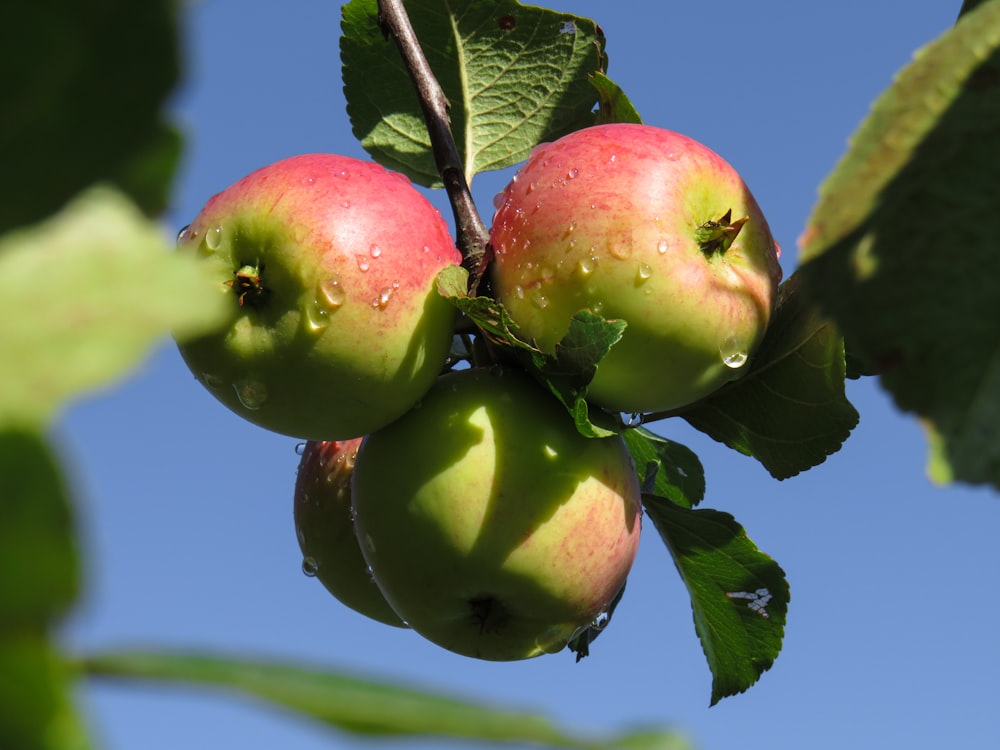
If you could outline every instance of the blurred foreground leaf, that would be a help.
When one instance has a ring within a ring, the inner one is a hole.
[[[643,731],[601,740],[567,734],[537,713],[513,711],[405,687],[393,682],[379,682],[350,675],[263,661],[251,662],[198,654],[139,652],[117,652],[83,659],[82,668],[92,676],[189,683],[227,689],[289,709],[347,732],[375,736],[429,736],[536,744],[542,746],[592,749],[639,748],[687,748],[687,744],[670,731]]]
[[[37,226],[8,233],[0,241],[0,357],[6,366],[0,369],[0,423],[44,424],[66,398],[112,381],[131,369],[157,340],[173,329],[179,336],[193,335],[223,321],[224,305],[193,263],[169,252],[161,232],[118,193],[98,187],[82,195],[53,218]]]
[[[69,608],[77,596],[80,577],[78,555],[66,485],[51,452],[40,435],[28,431],[0,429],[0,748],[16,750],[75,750],[88,747],[85,732],[71,705],[69,677],[49,638],[52,626]]]
[[[690,594],[695,626],[713,677],[711,703],[746,690],[772,665],[781,648],[790,593],[784,573],[776,562],[758,549],[731,515],[710,509],[687,509],[655,497],[643,495],[646,512],[668,548]]]
[[[1000,484],[1000,262],[1000,243],[992,219],[1000,202],[1000,0],[988,0],[963,15],[955,27],[922,50],[880,98],[852,140],[852,146],[825,183],[802,241],[803,277],[807,292],[839,326],[855,354],[880,374],[881,381],[901,409],[917,413],[928,430],[931,444],[930,474],[936,480]]]
[[[586,76],[605,69],[604,36],[592,20],[508,0],[449,3],[444,0],[410,0],[405,7],[429,64],[449,101],[451,126],[469,183],[477,172],[500,169],[524,161],[534,146],[593,123],[598,94]],[[405,174],[421,185],[437,187],[441,185],[418,100],[393,40],[385,38],[377,24],[377,0],[354,0],[343,7],[341,49],[345,96],[354,134],[377,162]]]
[[[799,290],[799,278],[796,274],[781,287],[778,304],[764,340],[751,362],[751,370],[744,377],[682,412],[681,416],[694,427],[740,452],[755,458],[777,479],[786,479],[821,463],[840,448],[858,422],[858,414],[845,395],[845,358],[843,341],[835,327],[804,300]]]
[[[76,0],[52,0],[44,3],[21,2],[5,3],[0,58],[5,91],[0,108],[0,170],[6,187],[0,207],[0,231],[39,221],[59,209],[78,192],[99,181],[113,181],[121,187],[149,214],[162,211],[178,153],[178,135],[160,120],[161,105],[178,78],[176,3],[171,0],[104,0],[99,3],[81,3]]]

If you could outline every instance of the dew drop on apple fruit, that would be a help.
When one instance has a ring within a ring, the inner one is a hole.
[[[368,257],[360,254],[356,256],[357,264],[360,270],[364,272],[368,271],[370,267],[370,263]]]
[[[372,258],[377,258],[381,255],[382,251],[380,247],[376,244],[372,243],[369,250]]]
[[[205,237],[205,245],[211,250],[216,250],[220,247],[222,239],[222,225],[217,225],[207,231]]]
[[[641,284],[647,282],[652,275],[652,269],[648,263],[641,263],[638,268],[637,273],[637,283]]]
[[[749,356],[745,346],[734,336],[729,336],[720,346],[720,353],[724,364],[731,369],[738,369],[742,367],[747,363]]]
[[[661,255],[666,254],[669,248],[668,240],[662,238],[657,245],[657,252]]]
[[[316,294],[317,303],[321,305],[331,313],[336,311],[343,305],[346,300],[346,292],[338,279],[334,278],[329,278],[321,280],[317,283]]]
[[[579,169],[574,167],[568,170],[567,174],[567,178],[571,179],[575,179],[579,174]]]
[[[304,454],[306,447],[306,442],[300,442],[295,445],[294,449],[297,456],[301,456]]]
[[[189,224],[182,227],[179,231],[176,237],[176,244],[180,244],[188,239],[188,235],[190,228],[190,224]]]
[[[225,384],[224,378],[212,373],[203,373],[201,378],[203,383],[209,388],[215,390],[222,388]]]
[[[615,243],[610,246],[609,253],[615,258],[621,260],[627,260],[631,255],[631,245]]]
[[[597,266],[597,258],[592,254],[586,258],[580,260],[577,267],[580,274],[588,277],[592,272],[593,273]]]
[[[315,577],[317,574],[319,566],[314,557],[307,556],[303,558],[301,567],[303,574],[309,577]]]
[[[252,379],[248,379],[235,383],[233,386],[238,399],[244,408],[253,411],[260,409],[266,400],[268,395],[266,386],[260,382]]]
[[[531,301],[533,305],[540,309],[546,308],[549,304],[549,300],[544,294],[537,293],[532,296]]]

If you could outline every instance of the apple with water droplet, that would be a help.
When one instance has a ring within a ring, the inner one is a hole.
[[[180,345],[180,352],[197,379],[222,403],[249,421],[276,432],[316,440],[348,439],[371,432],[405,413],[436,380],[450,349],[456,311],[434,289],[437,272],[462,260],[441,215],[404,177],[373,163],[333,154],[306,154],[285,159],[258,170],[211,198],[197,217],[178,237],[178,252],[198,257],[207,270],[208,283],[229,300],[231,315],[224,329]]]
[[[295,483],[293,513],[297,537],[303,556],[303,571],[320,581],[335,598],[356,611],[380,622],[400,627],[406,626],[388,604],[375,582],[360,549],[355,531],[351,501],[351,480],[361,437],[345,441],[307,441],[304,445]]]
[[[491,661],[524,659],[561,650],[579,630],[593,623],[607,608],[623,586],[635,557],[641,529],[640,489],[631,455],[620,436],[596,439],[582,437],[563,406],[523,372],[476,368],[444,374],[413,411],[364,440],[357,456],[352,489],[356,531],[364,555],[388,603],[416,632],[452,652]]]
[[[637,124],[610,124],[586,128],[536,148],[498,198],[491,233],[493,290],[524,334],[550,353],[567,330],[571,316],[582,309],[629,324],[621,340],[599,364],[587,397],[604,408],[629,413],[674,410],[699,400],[748,371],[746,364],[765,334],[780,283],[779,248],[756,201],[735,169],[704,145],[672,131]]]

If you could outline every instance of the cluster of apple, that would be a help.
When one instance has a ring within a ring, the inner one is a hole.
[[[459,313],[434,283],[441,271],[462,261],[443,218],[405,178],[373,164],[337,155],[296,156],[257,171],[215,196],[178,238],[178,249],[201,258],[219,292],[232,300],[229,326],[179,347],[196,378],[230,410],[267,429],[305,439],[295,491],[295,523],[306,569],[347,605],[379,621],[410,628],[457,654],[495,660],[521,659],[560,650],[604,615],[619,595],[636,555],[641,525],[641,494],[635,467],[622,437],[585,438],[563,405],[523,369],[492,348],[487,360],[456,368],[452,348]],[[595,408],[626,413],[675,410],[703,398],[743,373],[767,326],[780,276],[777,246],[755,201],[734,169],[703,145],[670,131],[637,124],[589,127],[537,148],[496,201],[490,237],[489,290],[517,326],[518,335],[541,351],[554,352],[579,310],[628,323],[621,339],[599,363],[586,396]]]

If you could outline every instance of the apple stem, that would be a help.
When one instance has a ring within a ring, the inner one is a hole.
[[[745,217],[732,222],[732,212],[730,208],[718,221],[708,221],[701,225],[695,232],[695,238],[704,254],[708,256],[717,254],[721,255],[725,253],[735,240],[743,226],[749,221],[749,217]]]
[[[394,39],[418,96],[431,143],[436,165],[453,210],[456,228],[456,243],[463,256],[463,266],[470,272],[469,292],[474,295],[485,267],[486,248],[488,243],[488,232],[473,200],[462,162],[450,125],[447,99],[423,52],[401,0],[378,0],[379,19],[383,32]]]

